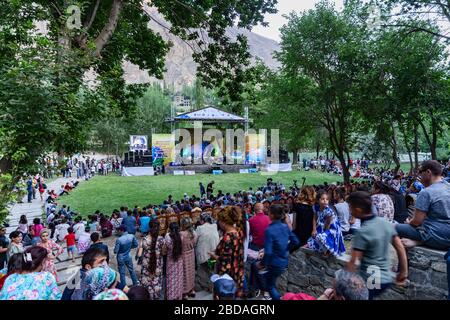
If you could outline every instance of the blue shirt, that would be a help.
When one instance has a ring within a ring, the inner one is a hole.
[[[126,228],[126,231],[131,234],[135,234],[136,230],[136,219],[132,216],[126,216],[122,221],[122,226],[123,224]]]
[[[150,217],[146,216],[142,217],[141,217],[139,221],[140,225],[140,229],[141,233],[145,233],[149,232],[149,226],[151,219]]]
[[[138,247],[138,243],[137,240],[134,235],[133,235],[126,232],[116,240],[116,243],[114,248],[114,252],[117,256],[118,260],[119,259],[123,257],[129,257],[129,252],[130,254],[131,249],[136,248]]]
[[[299,245],[300,243],[296,235],[292,233],[287,224],[283,223],[279,220],[276,220],[271,223],[265,232],[264,257],[264,266],[287,267],[288,265],[289,250]]]

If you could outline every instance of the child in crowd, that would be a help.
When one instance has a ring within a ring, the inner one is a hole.
[[[81,231],[78,239],[77,246],[78,253],[81,254],[85,252],[89,248],[91,240],[89,230],[90,232],[90,227],[88,226],[86,226],[84,231]]]
[[[372,199],[368,192],[358,191],[349,195],[347,201],[349,204],[351,214],[357,218],[361,219],[361,228],[354,236],[352,246],[352,255],[350,260],[347,265],[347,269],[352,272],[357,271],[356,263],[360,260],[359,273],[366,282],[369,290],[369,301],[379,295],[392,285],[393,277],[390,256],[389,244],[393,245],[396,251],[399,261],[399,272],[396,278],[397,283],[403,284],[407,277],[408,272],[406,252],[399,237],[393,225],[387,221],[375,215],[372,211]]]
[[[67,231],[68,232],[66,236],[63,238],[66,240],[68,256],[70,258],[72,258],[72,262],[75,262],[75,257],[74,257],[76,249],[75,240],[75,235],[74,231],[72,227],[69,227]]]
[[[307,243],[307,247],[324,254],[338,256],[345,252],[345,248],[341,229],[339,221],[335,213],[329,206],[329,196],[325,190],[320,190],[317,195],[317,199],[319,206],[318,210],[315,215],[317,216],[313,221],[313,227],[312,236]]]

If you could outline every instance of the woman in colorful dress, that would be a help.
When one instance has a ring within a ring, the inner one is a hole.
[[[183,217],[180,223],[182,232],[181,230],[180,235],[181,235],[183,250],[182,248],[183,268],[183,288],[184,286],[183,292],[184,298],[191,297],[195,297],[195,253],[194,249],[197,241],[197,236],[194,230],[191,218],[189,217]]]
[[[323,190],[320,190],[317,195],[317,199],[319,206],[318,210],[316,213],[316,218],[313,222],[313,226],[312,237],[307,241],[307,246],[315,251],[328,255],[338,256],[345,252],[345,248],[341,229],[338,218],[334,212],[329,206],[329,200],[327,192]]]
[[[148,290],[151,300],[158,300],[162,299],[163,269],[163,260],[162,251],[164,244],[164,237],[159,235],[160,229],[160,224],[157,219],[153,219],[150,223],[150,231],[148,235],[144,237],[138,250],[138,257],[142,257],[142,267],[140,279],[140,283]]]
[[[165,237],[164,244],[165,250],[167,254],[166,277],[166,294],[167,300],[181,300],[183,295],[183,261],[182,252],[183,246],[178,223],[172,221],[169,225],[169,233]]]
[[[44,263],[47,259],[47,250],[37,245],[26,250],[22,256],[21,270],[17,270],[17,272],[9,275],[5,282],[1,291],[0,292],[0,300],[60,300],[62,295],[58,288],[56,279],[52,274],[43,270]]]
[[[47,229],[42,230],[40,236],[41,242],[37,245],[46,249],[48,254],[43,266],[43,271],[47,271],[51,273],[55,278],[58,282],[57,271],[56,267],[54,261],[58,256],[62,254],[63,248],[57,244],[52,240],[49,239],[49,233]]]
[[[389,194],[389,187],[380,181],[376,181],[374,184],[371,198],[374,210],[376,215],[387,220],[387,221],[392,222],[394,221],[394,214],[395,210],[393,201]]]
[[[212,259],[216,260],[216,274],[221,275],[228,274],[235,281],[237,289],[236,296],[242,297],[244,278],[244,245],[243,218],[241,209],[236,206],[227,206],[218,213],[218,224],[221,230],[223,230],[223,237],[216,249],[215,253],[210,253]]]

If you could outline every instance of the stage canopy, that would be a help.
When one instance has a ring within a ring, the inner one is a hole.
[[[167,120],[167,122],[172,122],[172,123],[188,121],[190,122],[195,121],[199,121],[207,123],[208,122],[215,123],[222,122],[243,123],[247,123],[248,119],[221,110],[211,106],[208,106],[201,109],[186,113],[175,116],[172,118]]]

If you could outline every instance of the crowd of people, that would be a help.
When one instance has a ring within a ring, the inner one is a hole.
[[[395,284],[404,285],[408,276],[407,249],[419,245],[441,250],[450,250],[450,185],[444,178],[443,168],[437,161],[425,161],[420,167],[413,182],[407,176],[378,177],[372,181],[315,185],[298,187],[296,183],[288,187],[269,178],[263,186],[233,193],[214,192],[214,181],[209,182],[206,189],[200,182],[200,196],[184,194],[182,199],[175,201],[171,195],[161,204],[149,204],[144,207],[122,208],[113,211],[110,217],[98,211],[86,218],[64,206],[58,208],[51,194],[46,201],[47,222],[36,219],[29,227],[25,216],[17,231],[10,233],[8,246],[3,229],[0,234],[1,260],[0,268],[6,265],[0,283],[0,299],[57,299],[80,300],[115,299],[158,299],[179,300],[195,297],[195,275],[201,271],[210,274],[214,298],[219,299],[232,299],[257,297],[276,300],[317,299],[373,299]],[[339,256],[348,251],[345,240],[351,241],[350,259],[345,269],[336,272],[334,285],[317,298],[301,292],[281,294],[277,290],[276,281],[287,269],[290,254],[301,247],[318,252],[325,257]],[[79,273],[71,279],[62,293],[57,288],[57,274],[54,262],[65,246],[71,260],[76,252],[83,255]],[[368,287],[366,283],[373,267],[379,268],[381,276],[379,287]],[[113,250],[118,272],[112,266],[112,257],[104,239],[113,239],[115,243]],[[392,266],[388,248],[392,243],[398,257],[398,265]],[[25,237],[31,238],[32,245],[24,250],[23,241]],[[132,286],[127,286],[126,273],[131,277]],[[133,248],[137,253],[132,257]]]

